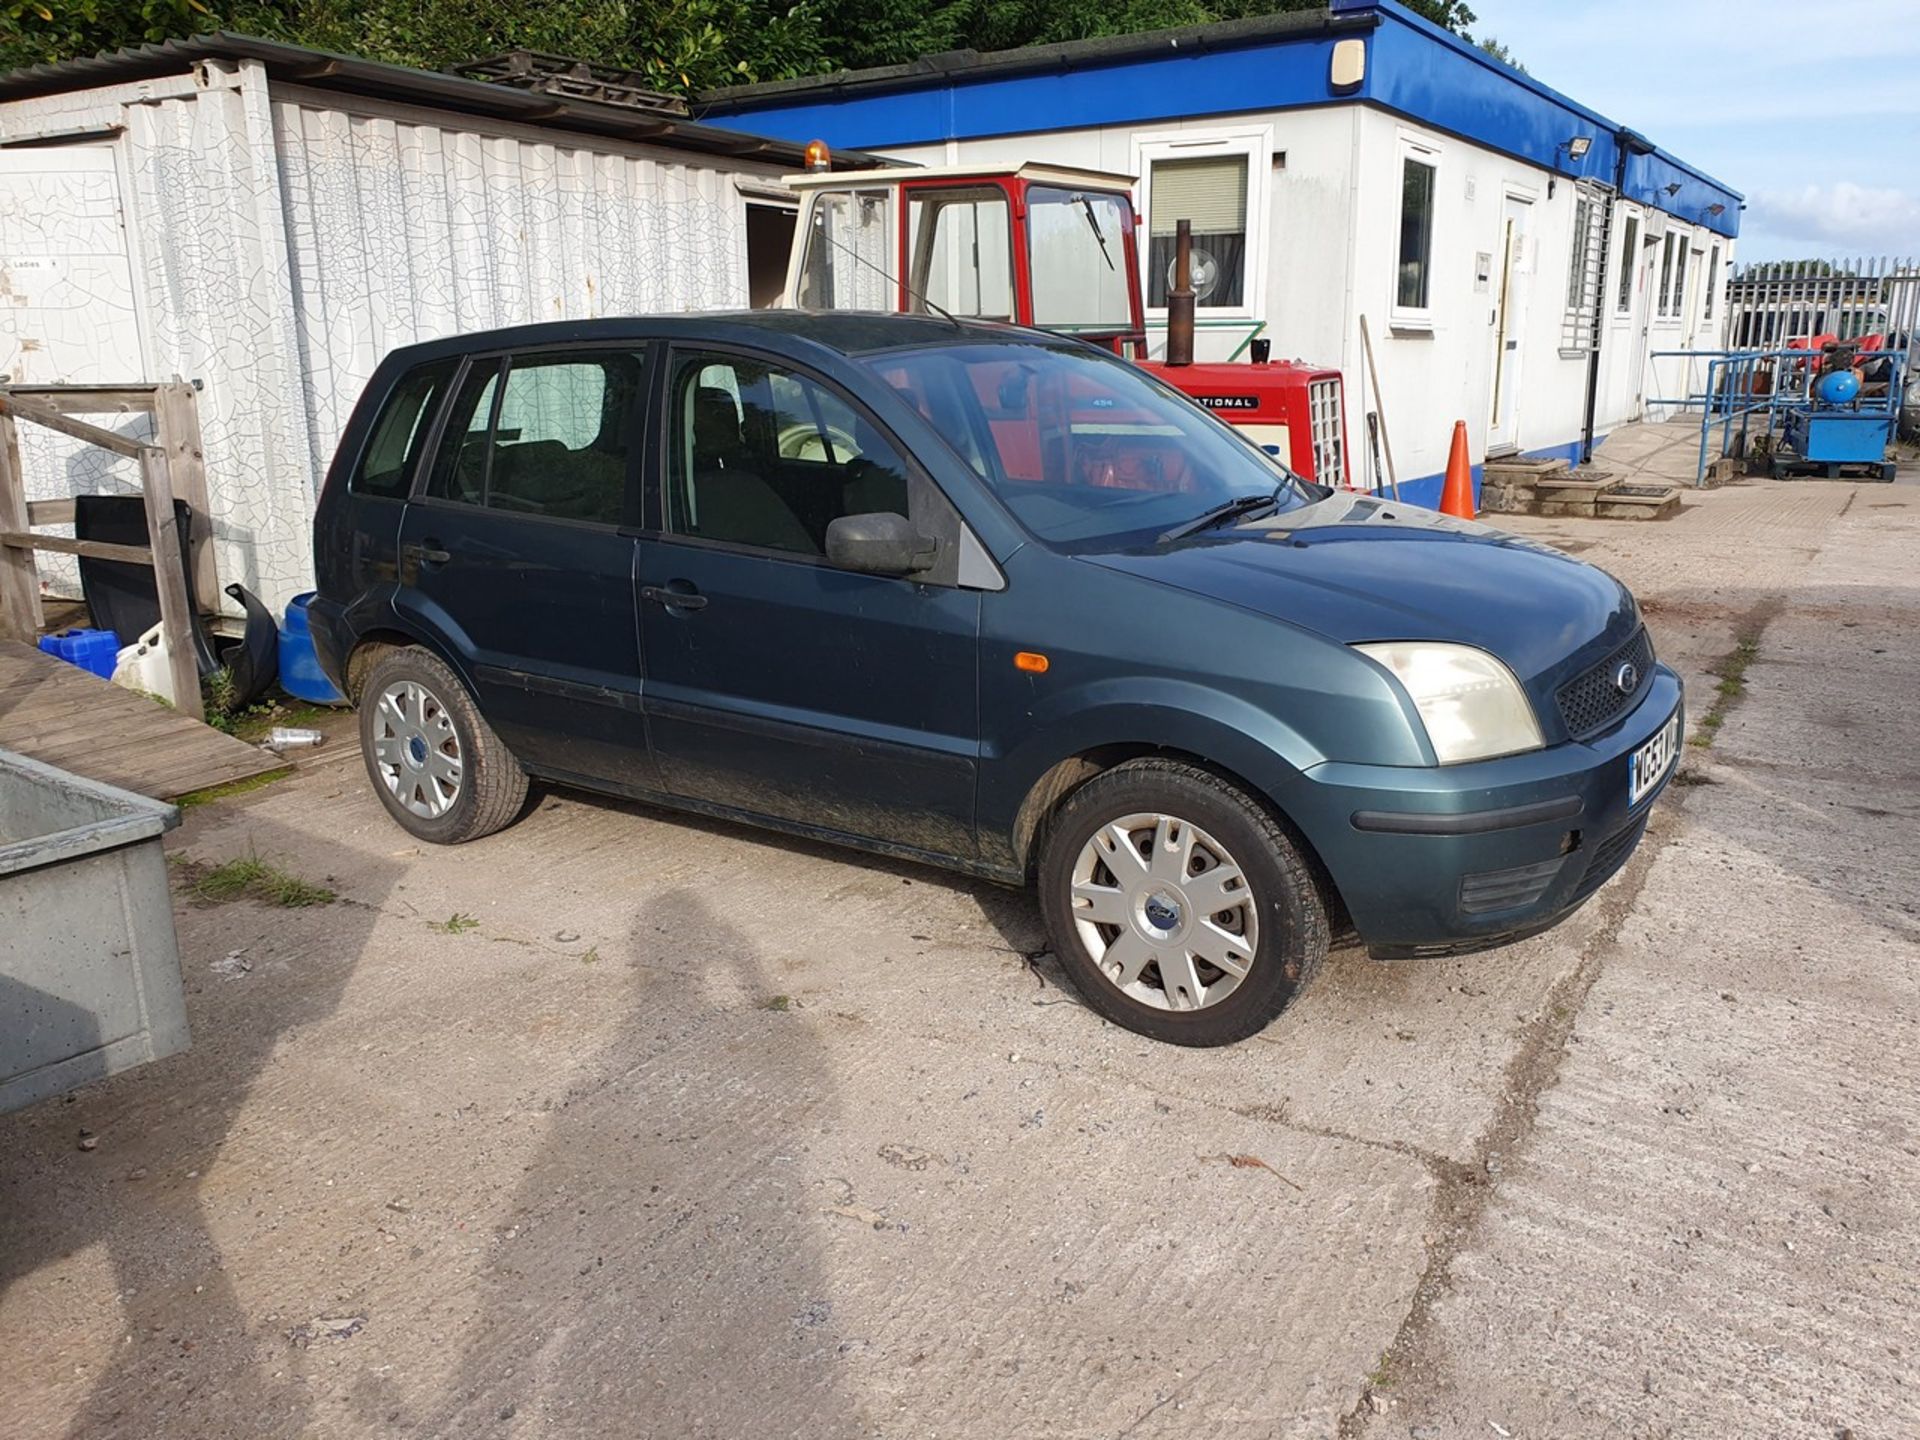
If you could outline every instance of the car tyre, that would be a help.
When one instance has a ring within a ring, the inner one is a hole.
[[[1315,873],[1288,830],[1271,812],[1217,775],[1189,762],[1151,759],[1127,762],[1098,775],[1071,793],[1051,818],[1042,840],[1038,868],[1041,908],[1058,959],[1090,1007],[1116,1024],[1164,1042],[1200,1047],[1230,1044],[1261,1031],[1315,977],[1330,946],[1328,908]]]
[[[417,838],[437,844],[459,844],[489,835],[509,824],[525,805],[529,779],[517,759],[481,715],[461,681],[444,661],[422,647],[396,649],[380,658],[368,673],[360,697],[359,718],[363,757],[377,796],[399,825]]]

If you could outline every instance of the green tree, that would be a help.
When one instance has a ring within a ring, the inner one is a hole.
[[[1519,61],[1505,43],[1491,36],[1484,36],[1474,42],[1478,48],[1492,58],[1506,64],[1522,74],[1529,73],[1526,66]]]
[[[905,61],[950,49],[998,50],[1321,7],[1313,0],[0,0],[0,68],[64,60],[218,28],[436,70],[513,47],[544,50],[640,71],[658,88],[675,92]],[[1413,10],[1462,34],[1476,16],[1459,0],[1410,0]]]

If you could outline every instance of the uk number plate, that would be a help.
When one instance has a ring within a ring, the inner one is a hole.
[[[1635,805],[1657,785],[1674,763],[1679,747],[1680,716],[1677,710],[1654,736],[1629,757],[1630,806]]]

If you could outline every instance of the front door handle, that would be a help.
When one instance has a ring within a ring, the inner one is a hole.
[[[705,607],[708,602],[706,597],[691,589],[677,589],[669,587],[648,585],[641,588],[640,593],[642,599],[675,610],[697,610]]]

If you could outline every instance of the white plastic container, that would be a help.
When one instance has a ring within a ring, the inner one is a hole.
[[[127,688],[155,695],[177,706],[180,698],[174,694],[168,651],[161,626],[157,624],[133,644],[125,647],[118,652],[111,682]]]

